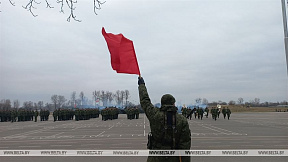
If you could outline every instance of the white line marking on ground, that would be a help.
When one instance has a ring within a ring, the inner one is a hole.
[[[68,146],[69,146],[69,147],[73,145],[49,145],[51,146],[55,146],[60,147],[65,146],[63,147]]]
[[[97,137],[103,134],[104,133],[106,132],[104,131],[102,132],[95,137]]]
[[[34,147],[42,147],[40,146],[17,146],[21,148]]]

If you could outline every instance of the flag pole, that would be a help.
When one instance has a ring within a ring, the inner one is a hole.
[[[281,0],[282,2],[282,11],[283,19],[284,35],[285,50],[286,56],[286,60],[287,72],[287,76],[288,74],[288,39],[287,24],[287,16],[286,7],[287,3],[286,2],[285,4],[286,0]]]

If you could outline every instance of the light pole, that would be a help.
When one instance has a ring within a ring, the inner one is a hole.
[[[281,0],[282,2],[282,12],[283,18],[284,34],[284,38],[285,48],[286,58],[287,74],[288,76],[288,39],[287,24],[287,16],[286,7],[287,5],[286,0]]]

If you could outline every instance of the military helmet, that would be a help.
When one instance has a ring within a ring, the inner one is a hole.
[[[170,94],[166,94],[162,96],[161,101],[161,105],[173,105],[175,102],[176,101],[174,97]]]

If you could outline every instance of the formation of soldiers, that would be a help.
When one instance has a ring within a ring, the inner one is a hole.
[[[212,117],[212,119],[217,120],[217,117],[218,119],[221,113],[220,109],[216,107],[212,107],[211,111]],[[231,111],[227,106],[227,108],[223,107],[222,109],[222,113],[225,120],[226,116],[227,116],[228,120],[230,119]]]
[[[204,115],[204,110],[202,108],[196,107],[198,108],[194,107],[193,109],[184,107],[182,107],[181,112],[182,110],[182,115],[188,119],[192,120],[191,119],[193,114],[194,114],[195,120],[197,118],[202,120]]]
[[[220,109],[219,109],[216,107],[212,107],[211,110],[212,119],[217,120],[217,118],[219,118],[220,113]]]
[[[40,113],[40,117],[41,121],[47,121],[49,117],[50,113],[49,110],[43,110],[41,109],[39,114],[38,110],[31,110],[20,108],[22,109],[15,110],[17,109],[9,110],[0,110],[0,121],[3,122],[14,122],[19,121],[17,122],[24,121],[33,121],[33,118],[36,123],[37,121],[37,119]]]
[[[88,120],[92,118],[98,118],[99,116],[99,109],[97,108],[89,108],[85,109],[76,109],[75,111],[70,109],[58,109],[53,112],[54,123],[56,121],[60,121],[73,120],[75,115],[75,119],[76,121],[83,120]]]
[[[55,109],[57,110],[53,111],[53,116],[54,122],[58,120],[58,121],[73,120],[74,116],[74,111],[69,109]]]
[[[41,108],[39,115],[40,113],[40,120],[43,121],[48,121],[49,119],[50,111],[48,110],[42,110]],[[36,116],[37,115],[38,117],[37,113],[38,115],[38,110],[35,115]],[[37,116],[35,120],[37,121]]]
[[[99,114],[99,109],[97,108],[89,108],[85,109],[76,109],[74,113],[75,113],[75,119],[76,121],[83,120],[88,120],[92,118],[98,118],[100,113]],[[73,117],[72,115],[72,119],[73,121]]]
[[[104,121],[109,120],[118,119],[119,109],[114,107],[109,107],[111,108],[106,108],[101,110],[101,114],[103,122]]]
[[[228,107],[226,109],[225,106],[222,110],[222,113],[224,117],[225,120],[226,116],[227,114],[228,121],[230,119],[231,111]]]
[[[193,114],[194,114],[195,120],[197,118],[202,120],[205,112],[206,119],[207,117],[208,119],[209,109],[207,106],[204,110],[202,108],[196,107],[198,108],[194,107],[193,109],[189,108],[186,108],[184,105],[181,110],[182,111],[182,115],[188,119],[192,120],[191,119]],[[221,113],[220,109],[216,107],[212,107],[210,111],[212,116],[212,119],[217,120],[219,117]],[[225,106],[222,110],[222,113],[224,117],[225,120],[226,118],[227,115],[228,120],[230,119],[231,111],[228,107],[226,109]]]
[[[127,115],[127,119],[131,119],[129,120],[135,119],[139,119],[139,114],[140,112],[138,108],[125,108],[125,111]]]

